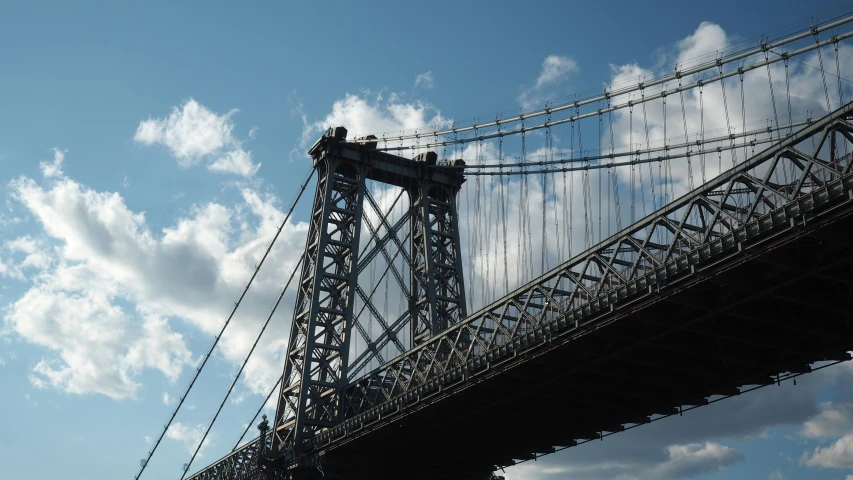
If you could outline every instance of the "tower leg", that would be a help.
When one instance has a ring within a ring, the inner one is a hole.
[[[413,346],[417,346],[436,334],[466,318],[465,293],[461,257],[456,198],[458,188],[435,184],[423,178],[410,193],[413,208],[412,225],[412,255],[413,259],[411,308],[412,314],[411,335]]]
[[[291,446],[298,455],[304,440],[313,436],[318,430],[336,425],[343,416],[340,395],[346,385],[350,336],[357,277],[356,270],[365,183],[366,164],[345,159],[339,154],[337,142],[328,139],[322,148],[312,150],[318,173],[318,185],[312,210],[303,266],[299,283],[282,385],[278,401],[272,452]]]

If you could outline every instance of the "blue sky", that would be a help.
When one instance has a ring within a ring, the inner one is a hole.
[[[517,2],[341,3],[215,2],[0,2],[0,270],[0,375],[0,458],[5,478],[130,478],[136,470],[254,265],[310,165],[304,153],[329,122],[361,133],[469,122],[591,89],[613,80],[620,65],[656,69],[694,47],[736,44],[842,6],[845,2],[715,2],[698,7],[683,1],[642,5],[635,2],[538,2],[532,7]],[[850,366],[838,366],[780,387],[773,387],[509,470],[507,478],[696,478],[845,479],[853,469],[853,396]],[[143,478],[176,478],[252,339],[276,292],[294,264],[305,235],[305,209],[299,209],[242,311]],[[279,372],[291,309],[283,306],[221,419],[196,467],[209,463],[229,449]]]

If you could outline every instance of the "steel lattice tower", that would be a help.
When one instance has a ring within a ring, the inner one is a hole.
[[[465,296],[461,259],[456,196],[464,180],[463,174],[427,168],[436,163],[437,155],[431,151],[412,160],[376,151],[375,144],[346,143],[346,129],[339,127],[328,131],[309,151],[319,176],[313,204],[286,359],[273,429],[271,455],[299,454],[304,441],[313,437],[318,431],[337,425],[346,415],[342,392],[348,385],[350,340],[354,323],[353,308],[358,287],[360,237],[365,199],[374,202],[366,193],[366,179],[404,188],[408,193],[411,207],[406,215],[410,224],[410,255],[403,255],[411,270],[411,287],[408,292],[411,349],[466,317]],[[381,249],[393,232],[380,239],[371,225],[370,230]],[[402,250],[402,245],[394,234],[394,243]]]

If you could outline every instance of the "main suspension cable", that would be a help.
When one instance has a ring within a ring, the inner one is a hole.
[[[184,479],[190,467],[203,445],[220,413],[247,364],[282,300],[305,257],[304,251],[296,264],[285,285],[274,304],[265,321],[252,346],[246,356],[239,369],[217,409],[204,434],[200,440],[195,450],[188,463],[185,464],[181,480]]]
[[[605,89],[604,94],[530,113],[503,119],[497,119],[489,122],[444,130],[381,138],[377,140],[361,138],[352,141],[357,142],[385,142],[427,139],[467,132],[472,132],[509,123],[521,122],[531,118],[543,116],[584,106],[607,100],[693,75],[714,68],[741,60],[831,29],[853,21],[853,16],[848,16],[820,27],[816,27],[777,41],[766,43],[732,56],[716,59],[698,66],[680,70],[644,83],[639,83],[619,90]],[[640,102],[634,101],[610,106],[606,109],[532,126],[527,126],[486,135],[477,135],[466,138],[457,138],[424,144],[418,144],[416,148],[426,148],[474,142],[502,136],[513,135],[585,118],[635,105]],[[757,62],[705,80],[685,85],[680,89],[688,90],[768,65],[852,37],[853,31],[822,41],[816,42],[779,57]],[[384,147],[377,149],[386,151],[414,149],[414,145],[402,145],[394,147]],[[661,98],[661,94],[647,96],[642,102]],[[675,93],[663,91],[662,94]]]
[[[208,350],[201,363],[197,368],[183,395],[181,395],[175,408],[147,456],[141,463],[140,470],[133,479],[138,480],[141,476],[172,423],[214,350],[253,282],[284,227],[289,220],[298,202],[316,170],[313,166],[307,177],[300,186],[299,190],[288,211],[256,267],[223,325]]]
[[[721,136],[682,142],[677,144],[668,144],[658,147],[652,147],[630,151],[630,147],[624,151],[589,156],[577,157],[568,159],[564,157],[557,160],[531,161],[520,163],[492,163],[457,165],[439,165],[432,168],[464,170],[467,174],[471,171],[476,170],[518,168],[528,168],[533,166],[560,165],[568,163],[586,163],[586,161],[612,159],[618,157],[638,157],[642,155],[710,144],[716,144],[726,140],[734,140],[747,137],[754,137],[764,134],[771,134],[778,131],[787,130],[812,124],[816,120],[809,118],[805,120],[784,125],[771,126],[753,130]]]
[[[628,160],[628,161],[597,164],[586,163],[580,166],[575,166],[559,168],[550,168],[544,167],[534,170],[526,170],[523,165],[514,165],[518,170],[488,171],[477,171],[479,170],[466,171],[465,175],[474,176],[537,175],[543,173],[554,173],[578,171],[584,171],[606,169],[657,162],[665,160],[684,159],[688,158],[688,153],[681,154],[665,155],[644,159]],[[742,147],[746,148],[750,146],[754,148],[757,145],[775,142],[779,140],[772,138],[767,138],[763,139],[755,139],[731,146],[720,145],[709,149],[705,149],[690,151],[689,155],[702,155],[714,152],[720,152]],[[565,164],[570,164],[570,161],[566,161]],[[583,159],[585,162],[589,159]],[[618,214],[618,205],[616,214]]]

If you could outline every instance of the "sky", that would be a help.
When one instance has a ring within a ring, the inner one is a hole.
[[[807,26],[810,18],[850,4],[834,1],[720,2],[697,7],[686,2],[661,2],[652,7],[636,2],[431,2],[427,4],[333,2],[290,4],[275,2],[0,2],[0,354],[0,458],[5,478],[129,479],[136,472],[266,248],[311,166],[305,152],[328,126],[344,125],[354,134],[425,130],[490,119],[630,79],[794,25]],[[787,382],[508,469],[506,479],[853,479],[853,367],[843,364]],[[307,232],[305,201],[288,222],[242,306],[142,478],[178,478],[301,252]],[[293,298],[287,294],[191,470],[227,454],[281,372]],[[489,258],[469,252],[472,295],[486,301],[503,291],[485,284],[503,274],[495,249]],[[795,111],[820,111],[823,92],[814,69],[792,66]],[[640,134],[635,124],[626,139],[628,117],[613,115],[618,145],[633,143]],[[753,93],[746,100],[752,120],[770,117],[769,103]],[[459,153],[470,162],[496,156],[494,143]],[[686,171],[675,166],[674,195],[687,191]],[[579,226],[567,236],[578,246],[587,241]],[[726,122],[718,111],[705,120],[716,129]],[[842,77],[853,78],[853,62],[841,63]],[[390,205],[391,191],[376,192],[380,205]],[[853,58],[852,45],[842,45],[838,58]],[[558,148],[567,152],[570,134],[562,132]],[[544,241],[556,263],[560,245]],[[534,183],[531,204],[542,198],[541,185]],[[652,139],[662,125],[651,115]],[[474,215],[467,203],[459,216]],[[617,228],[608,216],[604,230]]]

